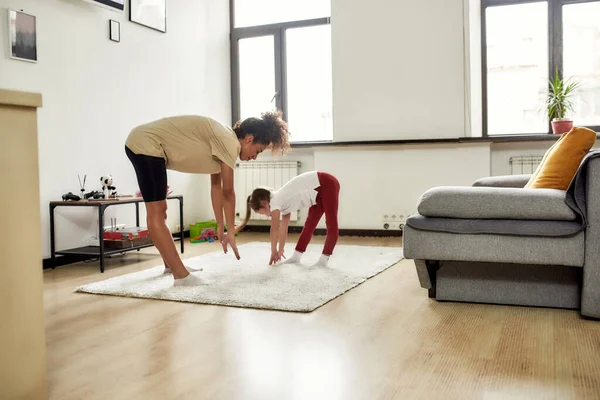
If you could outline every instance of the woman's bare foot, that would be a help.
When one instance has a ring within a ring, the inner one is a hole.
[[[188,275],[184,278],[178,279],[174,279],[174,286],[195,286],[206,285],[207,283],[205,280],[190,273],[189,275]]]
[[[203,268],[194,268],[186,266],[185,267],[188,271],[189,272],[198,272],[203,271]],[[172,270],[170,268],[166,267],[165,266],[163,273],[164,274],[172,274]]]

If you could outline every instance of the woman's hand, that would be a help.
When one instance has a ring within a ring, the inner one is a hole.
[[[286,259],[285,255],[284,257],[284,252],[285,250],[283,248],[278,251],[278,255],[280,260],[282,259]]]
[[[239,254],[235,240],[235,236],[233,232],[231,233],[230,234],[229,232],[222,236],[221,243],[223,247],[224,253],[227,253],[228,249],[228,245],[231,245],[231,249],[232,248],[237,259],[239,260],[240,258]]]
[[[269,265],[273,265],[281,259],[281,258],[278,251],[277,250],[273,250],[271,253],[271,257],[269,263]]]

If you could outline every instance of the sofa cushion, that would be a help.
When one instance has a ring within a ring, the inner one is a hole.
[[[475,181],[471,186],[482,187],[502,187],[523,188],[528,182],[533,174],[520,174],[518,175],[513,175],[493,176],[481,178]]]
[[[567,190],[571,181],[575,175],[583,158],[589,151],[596,141],[596,133],[591,129],[580,127],[574,127],[572,130],[562,135],[560,139],[546,152],[540,164],[525,187],[528,188],[539,188]]]
[[[442,186],[427,190],[421,197],[418,204],[418,211],[422,216],[470,219],[515,219],[538,220],[556,220],[571,221],[576,219],[576,213],[565,203],[566,191],[551,189],[531,189],[496,187],[476,187]]]
[[[472,235],[427,231],[415,229],[407,225],[403,232],[403,252],[406,259],[421,260],[446,260],[484,262],[572,266],[583,267],[585,252],[585,232],[582,231],[572,236],[559,238],[543,237],[529,237],[525,238],[517,236],[484,234]]]
[[[412,215],[406,221],[406,225],[419,230],[443,232],[463,234],[488,234],[522,236],[559,237],[564,237],[573,235],[584,229],[583,225],[579,222],[573,221],[524,220],[500,219],[469,219],[447,218],[426,217],[419,215]]]

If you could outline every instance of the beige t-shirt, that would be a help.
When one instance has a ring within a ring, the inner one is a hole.
[[[234,169],[241,149],[240,143],[232,129],[208,117],[184,115],[160,119],[134,128],[129,135],[126,141],[126,145],[133,153],[165,158],[167,169],[190,173],[216,174],[221,171],[219,160]]]

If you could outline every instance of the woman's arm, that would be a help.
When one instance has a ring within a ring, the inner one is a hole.
[[[211,197],[213,209],[218,228],[218,233],[220,239],[223,234],[224,230],[223,219],[223,209],[222,180],[220,174],[211,174]]]
[[[282,221],[281,226],[279,232],[279,258],[283,257],[288,231],[288,225],[290,220],[291,214],[286,214],[282,216]]]
[[[227,225],[227,234],[223,236],[222,241],[224,251],[227,252],[227,245],[230,244],[237,259],[241,259],[240,258],[235,241],[235,202],[234,179],[234,170],[230,167],[221,162],[222,195],[222,199],[225,216],[225,221]]]

